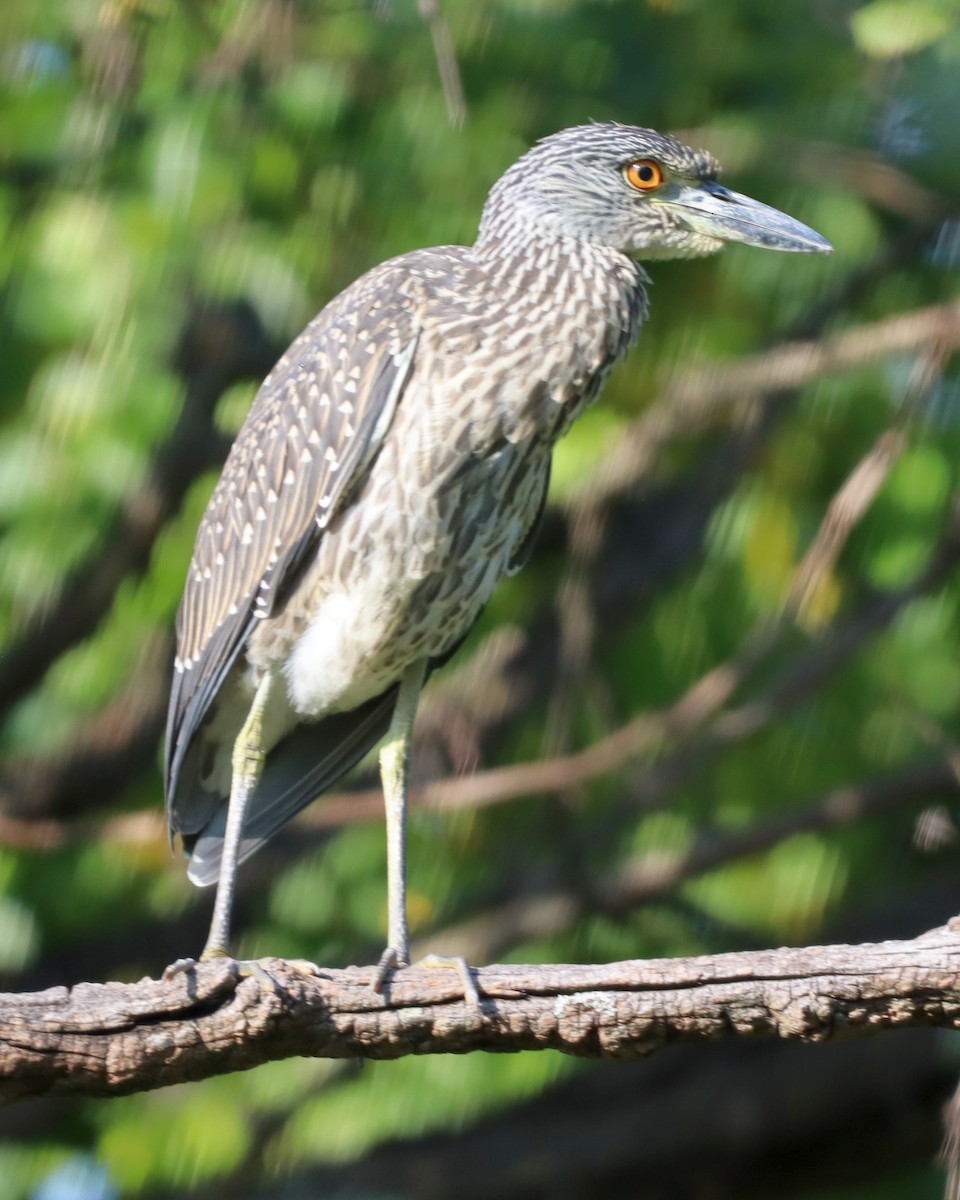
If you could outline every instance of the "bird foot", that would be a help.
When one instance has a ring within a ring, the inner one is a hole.
[[[481,1007],[480,995],[470,967],[463,956],[453,956],[434,954],[428,954],[416,962],[413,966],[434,969],[445,969],[457,971],[462,984],[465,1001],[477,1008]]]
[[[167,981],[182,973],[190,973],[200,963],[226,959],[231,960],[236,964],[238,978],[254,978],[265,988],[275,993],[283,990],[265,965],[260,960],[234,960],[228,952],[219,950],[209,951],[205,950],[199,960],[192,958],[182,958],[169,965],[162,974],[162,980]],[[305,975],[314,976],[321,974],[319,966],[306,959],[285,960],[286,965]]]
[[[416,962],[413,966],[434,969],[444,969],[453,970],[458,973],[463,989],[464,1001],[479,1009],[481,1005],[479,993],[471,970],[464,957],[429,954]],[[381,993],[389,975],[410,965],[394,948],[388,946],[379,959],[371,986],[374,992]]]

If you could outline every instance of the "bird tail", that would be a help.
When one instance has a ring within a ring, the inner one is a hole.
[[[388,731],[398,691],[395,687],[349,712],[332,714],[315,723],[300,725],[271,751],[266,760],[264,771],[249,805],[238,860],[242,862],[254,853],[283,825],[351,769]],[[196,833],[185,836],[184,844],[191,854],[188,876],[196,886],[207,886],[216,882],[219,876],[228,805],[222,802],[207,824]],[[178,808],[186,798],[189,810],[189,798],[178,797]]]

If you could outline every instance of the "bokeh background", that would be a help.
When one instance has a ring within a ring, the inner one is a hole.
[[[960,910],[955,804],[960,668],[957,489],[960,224],[960,4],[955,0],[442,0],[41,0],[0,7],[0,983],[12,990],[152,974],[202,946],[212,896],[192,889],[163,835],[159,757],[175,609],[195,530],[228,443],[274,357],[322,304],[365,269],[410,247],[472,240],[488,185],[534,139],[568,124],[611,118],[672,131],[718,154],[730,185],[793,213],[835,243],[832,258],[777,255],[735,246],[710,261],[653,264],[652,317],[603,398],[559,447],[549,513],[535,561],[501,588],[462,652],[429,686],[419,727],[411,856],[411,918],[421,947],[464,951],[472,961],[587,961],[916,934]],[[630,1198],[869,1200],[942,1196],[941,1109],[960,1071],[957,1039],[920,1031],[816,1048],[752,1044],[673,1049],[633,1066],[586,1064],[551,1054],[409,1060],[363,1067],[296,1059],[240,1075],[111,1102],[36,1100],[0,1114],[0,1200],[107,1200],[111,1197]],[[301,956],[333,965],[376,960],[385,934],[385,860],[375,776],[358,772],[356,798],[323,800],[241,872],[238,950]]]

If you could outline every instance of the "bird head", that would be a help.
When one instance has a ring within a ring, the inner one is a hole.
[[[490,192],[481,225],[480,240],[504,230],[535,227],[628,253],[640,259],[694,257],[715,252],[728,241],[782,251],[829,252],[833,247],[815,231],[782,212],[729,189],[718,183],[719,163],[708,153],[691,149],[674,138],[643,128],[607,123],[568,128],[538,142],[505,173]]]

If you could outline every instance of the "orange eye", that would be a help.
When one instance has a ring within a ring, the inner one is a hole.
[[[651,159],[640,159],[627,164],[624,170],[624,177],[631,186],[642,191],[649,191],[658,187],[663,181],[663,171],[659,164]]]

